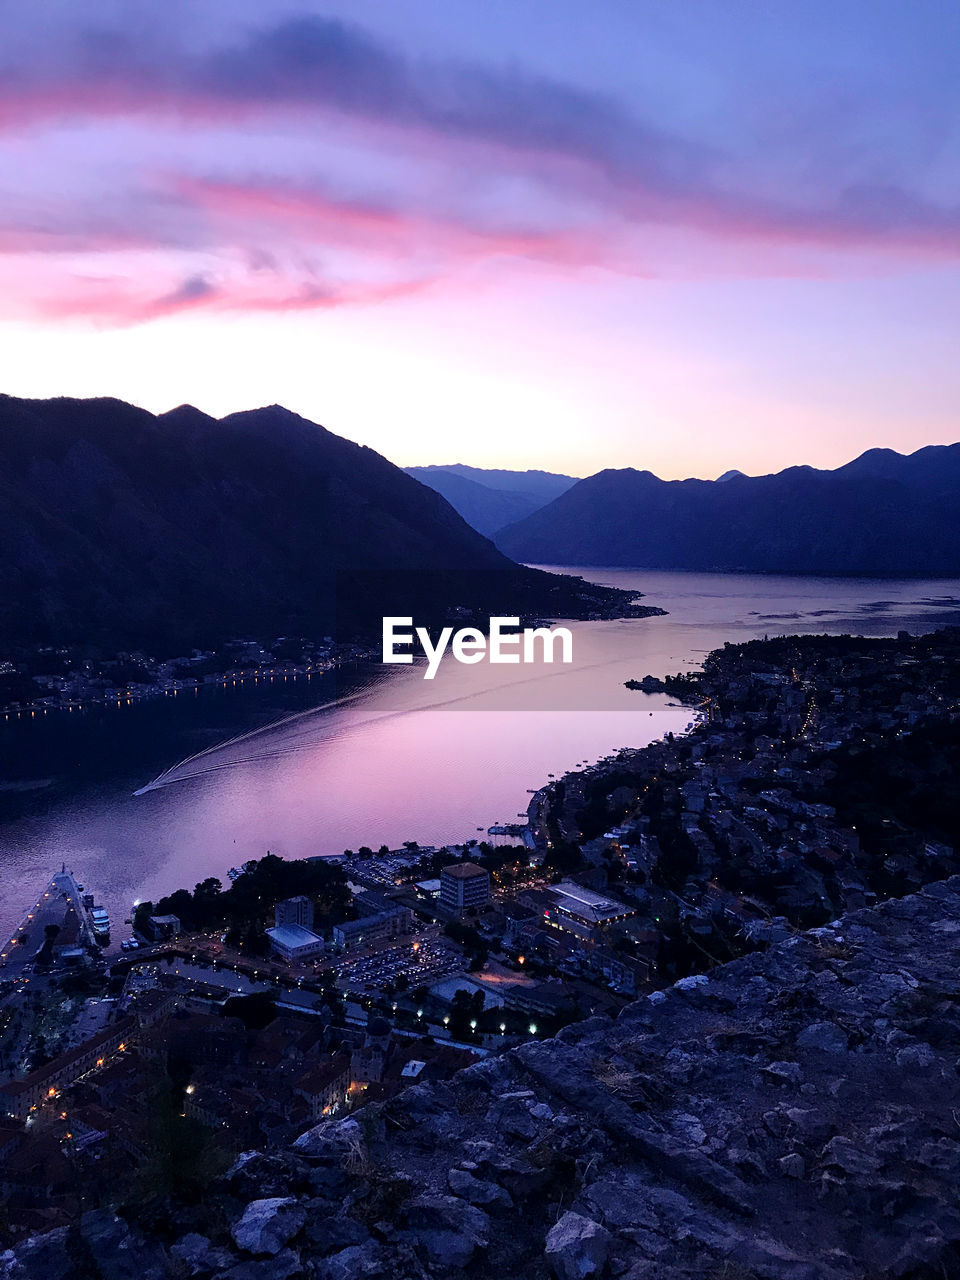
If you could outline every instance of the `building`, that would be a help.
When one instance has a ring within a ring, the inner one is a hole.
[[[316,1121],[335,1112],[347,1102],[351,1081],[351,1062],[348,1054],[341,1053],[324,1062],[314,1066],[298,1080],[295,1089],[296,1094],[305,1100],[310,1109],[311,1118]]]
[[[538,896],[543,905],[543,923],[593,942],[599,942],[609,927],[628,919],[636,914],[636,909],[588,889],[572,881],[563,881],[544,890]]]
[[[392,1047],[392,1029],[390,1023],[384,1018],[378,1015],[369,1019],[363,1043],[354,1049],[351,1060],[352,1078],[361,1084],[378,1083],[382,1081],[385,1066]]]
[[[153,915],[149,916],[143,927],[143,931],[152,941],[157,942],[174,938],[181,932],[181,922],[177,916],[169,914],[167,915]]]
[[[333,941],[335,946],[345,951],[355,950],[378,941],[395,938],[409,932],[412,927],[413,913],[407,908],[398,906],[334,926],[333,931]]]
[[[0,1084],[0,1112],[24,1120],[45,1102],[53,1099],[64,1089],[90,1072],[102,1067],[113,1055],[126,1051],[136,1030],[136,1020],[125,1014],[89,1039],[34,1071],[22,1080]]]
[[[275,925],[277,929],[292,925],[308,930],[312,932],[314,925],[314,905],[312,900],[302,894],[279,902],[275,905]]]
[[[483,908],[490,900],[490,874],[483,868],[474,863],[466,862],[442,868],[440,879],[440,905],[461,914],[471,909]]]
[[[323,953],[325,946],[323,939],[308,929],[295,924],[288,924],[266,930],[266,935],[274,952],[289,963],[300,963],[317,957]]]

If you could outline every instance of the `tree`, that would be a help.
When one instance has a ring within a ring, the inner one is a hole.
[[[456,1039],[465,1039],[472,1033],[471,1021],[477,1021],[483,1012],[485,1001],[484,993],[480,991],[471,991],[461,988],[455,993],[450,1006],[450,1016],[449,1028],[451,1036]]]
[[[228,1146],[226,1135],[220,1131],[215,1132],[181,1114],[181,1091],[167,1075],[155,1070],[146,1076],[141,1094],[144,1104],[140,1111],[147,1122],[142,1149],[146,1153],[136,1170],[128,1204],[146,1204],[158,1197],[171,1196],[182,1202],[198,1203],[209,1184],[228,1168],[234,1154]]]
[[[277,1017],[276,1004],[276,993],[265,991],[242,995],[231,996],[224,1004],[222,1012],[224,1017],[237,1017],[241,1019],[248,1030],[261,1030]]]
[[[134,910],[132,923],[135,931],[140,933],[145,934],[147,921],[152,914],[154,914],[152,902],[146,901],[138,904]]]

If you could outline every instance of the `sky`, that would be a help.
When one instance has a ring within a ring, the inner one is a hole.
[[[480,0],[37,0],[0,0],[0,390],[17,396],[114,395],[160,412],[189,401],[213,415],[278,402],[405,465],[455,462],[589,474],[606,467],[645,467],[666,478],[775,471],[789,465],[838,466],[871,446],[911,450],[960,439],[960,9],[954,0]]]

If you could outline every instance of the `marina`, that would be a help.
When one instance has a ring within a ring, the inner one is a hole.
[[[64,866],[52,877],[12,934],[0,955],[0,977],[8,980],[28,982],[39,964],[46,970],[80,963],[86,954],[95,951],[109,939],[109,918],[106,911],[94,905],[94,899]]]

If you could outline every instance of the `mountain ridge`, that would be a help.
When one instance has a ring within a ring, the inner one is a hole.
[[[378,626],[381,613],[473,608],[505,613],[595,609],[604,590],[519,567],[464,521],[441,496],[376,453],[277,405],[213,418],[186,404],[159,416],[115,398],[29,400],[0,395],[0,641],[6,645],[91,643],[122,647],[203,645],[237,634],[343,635]]]
[[[831,472],[800,465],[765,476],[726,475],[717,481],[692,479],[667,481],[635,468],[606,469],[581,481],[535,513],[499,531],[494,540],[503,551],[526,562],[679,570],[822,574],[830,576],[952,576],[960,572],[960,444],[926,446],[906,456],[887,450],[871,450]]]
[[[498,469],[483,469],[458,463],[405,468],[407,473],[438,492],[476,529],[490,537],[495,531],[532,513],[576,483],[576,478],[539,470],[521,472]]]

